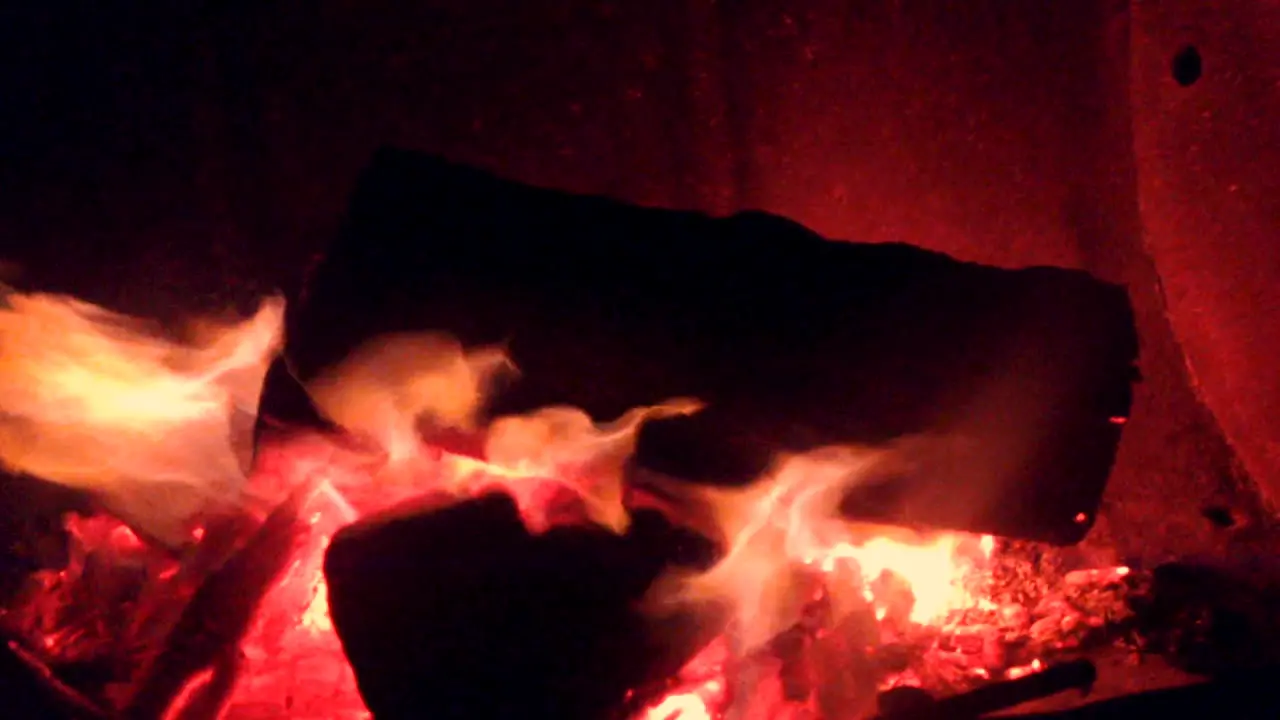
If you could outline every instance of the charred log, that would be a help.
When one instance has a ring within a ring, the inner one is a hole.
[[[909,469],[849,499],[847,510],[858,516],[1070,543],[1079,540],[1091,525],[1130,405],[1136,347],[1134,322],[1125,291],[1075,271],[1041,268],[1012,271],[970,264],[907,246],[831,242],[788,220],[756,212],[721,218],[634,206],[524,186],[426,156],[390,150],[379,154],[359,183],[339,235],[290,315],[287,355],[302,382],[376,334],[428,329],[451,332],[467,344],[505,343],[523,373],[490,408],[495,415],[566,403],[607,421],[633,407],[680,396],[701,398],[708,407],[691,417],[652,423],[642,431],[635,461],[642,469],[695,482],[738,483],[753,479],[780,451],[801,451],[828,444],[881,443],[912,435]],[[269,380],[262,409],[268,418],[297,421],[306,415],[305,404],[279,387],[294,380],[279,370]]]
[[[526,531],[514,503],[505,495],[494,495],[432,512],[397,511],[352,525],[336,536],[326,554],[325,571],[332,620],[354,670],[366,705],[377,718],[506,718],[519,717],[602,718],[621,708],[629,692],[657,685],[678,670],[719,628],[684,615],[661,623],[646,618],[634,606],[663,567],[687,551],[688,538],[653,515],[642,513],[625,537],[589,528],[556,528],[536,537]]]
[[[90,700],[62,681],[33,654],[25,650],[17,641],[0,642],[0,697],[4,697],[5,717],[15,720],[105,720],[109,715]]]
[[[908,702],[900,695],[887,693],[881,700],[881,720],[959,720],[979,718],[1030,701],[1070,690],[1088,691],[1096,680],[1097,670],[1091,661],[1079,660],[1050,667],[1040,672],[1018,679],[994,684],[952,697],[932,702],[913,694]]]
[[[1139,717],[1211,718],[1250,720],[1277,717],[1280,713],[1280,693],[1274,680],[1278,668],[1270,667],[1234,673],[1217,680],[1183,687],[1144,692],[1092,703],[1063,712],[1007,715],[1012,720],[1117,720]]]

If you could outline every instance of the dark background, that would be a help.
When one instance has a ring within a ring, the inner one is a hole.
[[[380,143],[433,151],[528,182],[648,204],[724,213],[754,207],[789,216],[831,237],[869,241],[900,240],[999,266],[1049,264],[1079,267],[1130,286],[1144,338],[1143,383],[1097,534],[1140,557],[1228,551],[1234,538],[1203,518],[1205,507],[1225,507],[1244,523],[1263,517],[1254,488],[1280,492],[1280,374],[1274,371],[1280,315],[1280,204],[1275,167],[1280,167],[1280,5],[1268,2],[913,0],[683,0],[588,2],[584,0],[99,2],[6,2],[0,21],[0,255],[22,267],[21,286],[65,290],[121,309],[168,319],[240,305],[276,288],[295,289],[307,264],[323,249],[359,170]],[[1188,86],[1174,80],[1171,61],[1190,44],[1202,59],[1202,76]]]

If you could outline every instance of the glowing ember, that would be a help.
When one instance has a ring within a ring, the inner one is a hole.
[[[620,532],[628,525],[623,474],[641,424],[653,419],[699,411],[699,402],[683,399],[634,410],[604,425],[577,409],[556,407],[481,423],[488,388],[496,377],[516,370],[500,348],[467,349],[443,334],[403,335],[374,341],[308,385],[317,407],[349,436],[299,435],[260,449],[253,475],[244,477],[232,420],[255,413],[263,372],[279,343],[283,306],[271,300],[248,322],[226,325],[201,324],[182,342],[164,339],[144,324],[64,297],[13,294],[0,316],[0,459],[7,467],[92,492],[128,526],[110,518],[68,519],[77,551],[68,570],[35,575],[31,597],[59,597],[60,604],[29,603],[25,629],[52,657],[73,660],[164,634],[174,618],[140,602],[135,619],[104,622],[84,578],[112,577],[112,592],[124,598],[139,575],[155,597],[189,597],[181,584],[205,577],[233,548],[193,562],[219,536],[196,521],[217,507],[248,518],[269,510],[291,494],[303,499],[289,561],[257,603],[237,654],[192,669],[169,697],[167,717],[187,717],[185,707],[215,708],[221,718],[368,718],[330,618],[323,566],[325,547],[343,526],[409,498],[429,495],[451,503],[498,487],[514,497],[531,532],[584,519]],[[816,717],[852,717],[849,708],[863,709],[878,687],[947,683],[919,676],[923,661],[960,663],[964,680],[1022,676],[1044,667],[1039,657],[1009,660],[990,638],[1010,629],[1036,639],[1081,626],[1074,606],[1046,606],[1034,619],[1026,608],[997,603],[982,583],[995,552],[994,538],[951,533],[929,534],[844,521],[837,509],[849,490],[895,458],[890,451],[840,447],[780,458],[769,473],[742,491],[671,488],[673,519],[721,542],[723,557],[705,573],[671,575],[650,589],[654,612],[709,602],[732,610],[730,629],[691,660],[637,720],[709,720],[740,710],[738,717],[781,718],[804,706]],[[1080,571],[1063,578],[1064,588],[1116,587],[1130,572],[1122,567]],[[430,441],[445,431],[468,438],[480,457],[445,452]],[[196,550],[183,564],[154,552],[156,543]],[[585,511],[563,512],[565,491]],[[961,624],[976,612],[982,622]]]
[[[1043,670],[1043,664],[1039,659],[1035,659],[1030,663],[1024,666],[1018,666],[1010,668],[1005,672],[1008,679],[1019,679]]]
[[[706,490],[692,496],[690,517],[711,518],[701,529],[712,537],[719,537],[728,548],[724,558],[708,572],[692,576],[678,576],[654,589],[654,605],[659,608],[710,601],[734,607],[742,650],[749,653],[799,621],[804,608],[812,598],[812,578],[802,569],[811,568],[830,578],[821,581],[823,593],[830,596],[839,617],[869,603],[880,620],[895,612],[918,624],[941,619],[947,611],[974,603],[963,581],[974,560],[989,556],[991,540],[951,533],[927,538],[899,529],[849,523],[839,516],[838,505],[847,492],[880,464],[892,459],[886,452],[843,448],[830,448],[782,459],[767,476],[745,490]]]
[[[312,601],[302,615],[300,625],[303,629],[313,634],[330,632],[334,629],[329,614],[327,594],[327,586],[322,576],[319,581],[315,584]],[[328,538],[323,541],[327,544]]]
[[[645,712],[643,720],[713,720],[714,716],[705,695],[711,695],[722,689],[722,682],[715,680],[707,682],[698,690],[668,695],[657,705]]]
[[[904,580],[912,593],[913,601],[909,617],[911,621],[923,624],[942,618],[947,611],[962,607],[973,601],[963,583],[964,566],[956,561],[957,548],[966,539],[956,535],[949,535],[922,545],[911,545],[884,538],[874,538],[859,546],[843,542],[821,554],[820,558],[805,558],[807,562],[818,563],[825,573],[834,572],[838,562],[849,562],[859,569],[864,578],[874,579],[890,573]],[[876,606],[877,617],[882,619],[889,609],[875,597],[874,590],[864,590],[864,598]]]
[[[327,593],[323,577],[323,554],[334,532],[357,518],[355,511],[328,483],[322,483],[305,504],[302,514],[307,532],[294,554],[294,559],[277,585],[264,596],[254,625],[240,645],[246,658],[228,702],[228,717],[325,718],[335,720],[359,720],[368,716],[328,614]]]
[[[722,638],[709,645],[688,662],[673,680],[673,689],[653,704],[643,710],[637,720],[712,720],[718,716],[717,708],[724,706],[727,694],[725,675],[729,654],[726,641]]]

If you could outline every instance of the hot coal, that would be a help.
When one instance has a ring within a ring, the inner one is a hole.
[[[0,470],[0,547],[5,548],[0,560],[0,605],[7,605],[22,588],[23,584],[32,573],[47,569],[64,567],[68,561],[66,530],[63,526],[63,516],[70,512],[87,513],[92,506],[91,499],[84,493],[26,476],[13,474]]]
[[[818,593],[795,625],[750,655],[734,655],[731,627],[677,671],[673,670],[723,627],[712,616],[679,618],[665,626],[634,612],[634,601],[662,563],[705,566],[715,558],[707,543],[644,511],[626,537],[576,526],[530,536],[510,502],[496,496],[439,511],[452,499],[432,495],[338,533],[346,580],[330,575],[333,616],[369,704],[387,718],[453,711],[485,718],[512,711],[503,699],[581,717],[655,717],[637,712],[658,698],[683,691],[709,699],[726,693],[762,712],[813,708],[831,719],[866,713],[886,688],[890,705],[914,687],[945,709],[949,698],[1099,653],[1128,656],[1135,663],[1153,654],[1198,672],[1236,679],[1274,658],[1276,595],[1246,574],[1186,563],[1147,571],[1092,566],[1075,550],[1002,540],[973,579],[975,604],[926,625],[912,624],[891,603],[881,618],[868,606],[841,615]],[[340,648],[319,641],[306,597],[319,580],[323,542],[348,514],[315,525],[316,497],[304,485],[243,544],[225,548],[225,538],[244,538],[244,531],[208,524],[197,554],[183,560],[166,585],[137,569],[154,551],[109,517],[90,517],[69,523],[69,562],[48,594],[5,609],[4,622],[21,633],[0,660],[0,677],[14,717],[79,717],[99,707],[138,717],[182,710],[180,717],[212,717],[234,695],[233,707],[265,717],[287,717],[298,684],[270,678],[292,662],[344,663]],[[273,646],[245,627],[300,623],[310,645],[292,635]],[[360,709],[354,685],[304,691],[337,707],[339,698]],[[587,692],[592,707],[564,708],[559,692]],[[300,549],[293,538],[302,525],[322,535]],[[317,706],[300,699],[292,708],[313,718]],[[844,582],[815,570],[815,583]],[[244,684],[254,673],[266,675],[251,689]],[[113,682],[131,692],[108,692]],[[271,652],[266,665],[252,658]]]
[[[543,717],[597,719],[618,711],[632,693],[668,679],[719,630],[715,622],[688,614],[658,623],[636,608],[647,587],[670,562],[687,552],[691,539],[650,513],[640,513],[626,536],[584,526],[554,528],[538,536],[528,533],[511,498],[497,494],[426,512],[401,509],[360,521],[337,534],[326,552],[325,571],[331,616],[369,710],[378,718],[488,718]]]
[[[732,485],[754,479],[779,453],[845,443],[882,443],[912,436],[907,467],[849,499],[848,512],[862,517],[1072,544],[1090,527],[1129,408],[1137,347],[1133,316],[1125,291],[1076,271],[1047,268],[1005,270],[971,264],[903,245],[831,242],[790,221],[759,212],[723,218],[648,208],[530,187],[419,154],[384,150],[360,179],[337,237],[290,312],[287,350],[295,375],[305,381],[375,335],[429,329],[452,333],[466,345],[505,344],[522,374],[493,400],[495,416],[559,404],[581,408],[600,421],[674,397],[698,397],[707,408],[694,416],[651,423],[642,430],[635,459],[640,468],[684,480]],[[294,375],[279,369],[269,377],[262,408],[269,420],[296,422],[308,413],[303,397],[284,389]]]
[[[166,715],[181,718],[217,717],[218,710],[224,706],[238,679],[242,658],[239,645],[255,619],[263,597],[293,558],[305,521],[298,516],[306,498],[316,488],[304,485],[291,494],[216,571],[203,580],[163,639],[161,647],[132,679],[127,697],[122,702],[125,717],[142,719]]]

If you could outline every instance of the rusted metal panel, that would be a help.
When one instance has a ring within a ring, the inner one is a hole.
[[[1172,322],[1201,396],[1212,409],[1248,471],[1273,501],[1280,496],[1280,375],[1274,368],[1280,352],[1280,62],[1280,3],[1242,0],[1213,3],[1174,0],[1133,3],[1133,68],[1131,79],[1134,132],[1145,243],[1159,270]]]

